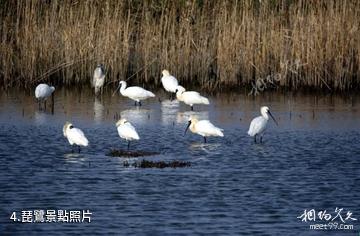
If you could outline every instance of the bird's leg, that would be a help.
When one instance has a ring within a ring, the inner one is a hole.
[[[140,100],[139,102],[139,106],[142,106],[142,104]]]
[[[254,142],[257,143],[256,137],[258,136],[256,134],[254,137]]]
[[[80,153],[81,149],[79,145],[78,148],[78,153]]]
[[[130,146],[130,141],[128,141],[127,149],[129,152]]]
[[[72,144],[71,147],[71,153],[74,153],[74,150]]]
[[[135,101],[134,105],[137,106],[137,102]]]
[[[203,139],[204,137],[204,143],[207,143],[206,137],[204,135]]]
[[[173,93],[170,93],[170,97],[169,98],[171,102],[173,99]]]
[[[263,137],[264,136],[260,135],[260,143],[263,143],[263,140],[262,142]]]
[[[191,111],[193,111],[193,106],[191,106]]]
[[[44,109],[46,112],[46,99],[44,102]]]
[[[38,106],[39,112],[41,109],[41,103],[39,99],[38,101]]]

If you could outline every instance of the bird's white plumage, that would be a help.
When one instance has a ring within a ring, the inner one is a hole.
[[[121,120],[117,122],[117,130],[120,137],[128,141],[135,140],[139,140],[140,138],[134,126],[129,122],[124,119],[121,119]]]
[[[260,134],[261,138],[266,129],[269,118],[269,114],[273,119],[276,124],[277,124],[276,120],[274,118],[271,114],[269,108],[266,106],[264,106],[260,108],[261,116],[259,116],[253,119],[250,124],[248,132],[247,132],[249,136],[255,136],[255,143],[256,141],[256,136]]]
[[[251,121],[250,126],[248,131],[248,135],[252,136],[252,137],[258,134],[262,134],[266,129],[266,127],[268,120],[266,119],[262,116],[258,116]]]
[[[149,91],[137,86],[128,87],[126,88],[127,85],[125,81],[120,81],[120,86],[121,84],[120,91],[120,92],[123,96],[128,97],[133,100],[137,102],[139,102],[142,100],[144,100],[151,97],[156,97],[154,96],[156,95]]]
[[[193,133],[196,133],[202,136],[218,136],[223,137],[224,135],[222,131],[224,130],[215,126],[208,120],[200,120],[194,126],[194,131],[197,131]]]
[[[84,134],[80,129],[76,128],[69,129],[67,136],[68,140],[71,145],[75,144],[79,146],[88,146],[88,141]]]
[[[210,104],[208,99],[206,97],[199,95],[201,94],[195,91],[187,91],[181,86],[177,86],[176,92],[176,96],[178,100],[183,102],[188,105],[192,106],[195,104],[203,104],[207,105]]]
[[[55,87],[47,85],[48,84],[40,84],[36,87],[35,92],[35,97],[40,100],[45,100],[49,97],[50,97],[53,92],[55,91]]]
[[[70,124],[72,123],[66,122],[63,129],[64,136],[67,138],[70,145],[75,145],[73,144],[80,146],[88,146],[88,140],[82,131],[82,130],[79,129],[72,126],[74,125]]]
[[[93,79],[91,84],[95,89],[95,94],[97,94],[103,86],[105,81],[105,73],[102,65],[98,65],[100,66],[97,66],[95,70],[94,69]]]
[[[224,135],[222,131],[224,130],[215,126],[208,120],[202,120],[198,121],[196,118],[192,117],[190,117],[188,126],[190,129],[192,133],[198,134],[204,137],[205,143],[206,141],[206,137],[211,136],[218,136],[223,137]]]
[[[165,70],[163,70],[162,73],[163,77],[162,75],[161,81],[164,88],[167,92],[175,93],[176,89],[178,85],[178,81],[174,76],[170,75],[169,71]]]

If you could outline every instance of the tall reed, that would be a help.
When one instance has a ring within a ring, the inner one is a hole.
[[[278,84],[287,88],[312,87],[322,89],[348,90],[357,88],[360,83],[360,2],[356,0],[337,1],[333,0],[234,0],[230,1],[190,0],[173,1],[169,0],[140,1],[86,0],[46,0],[12,1],[0,0],[0,77],[6,87],[18,84],[28,86],[43,81],[67,84],[83,84],[88,82],[97,63],[104,63],[108,69],[108,82],[127,78],[135,72],[146,68],[134,77],[134,83],[146,83],[156,86],[160,83],[161,72],[165,67],[184,84],[198,86],[204,89],[218,89],[249,85],[258,79],[276,75]]]

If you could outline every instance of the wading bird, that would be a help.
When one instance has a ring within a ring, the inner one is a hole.
[[[103,65],[104,64],[99,64],[94,71],[93,78],[91,82],[92,87],[96,88],[95,89],[95,95],[98,95],[101,90],[101,95],[103,92],[103,87],[105,80],[105,69]]]
[[[74,145],[74,144],[78,146],[78,151],[80,154],[80,146],[88,146],[88,142],[89,143],[83,132],[79,129],[74,127],[70,122],[66,122],[64,126],[63,127],[63,136],[67,138],[70,145]]]
[[[192,91],[186,91],[184,87],[180,86],[177,86],[176,92],[176,96],[178,100],[183,102],[186,104],[191,106],[191,110],[193,111],[193,105],[196,104],[203,104],[208,105],[210,104],[208,99],[205,97],[201,96],[198,92]]]
[[[173,98],[173,94],[177,92],[176,91],[178,85],[178,81],[174,76],[170,75],[169,71],[167,70],[163,70],[162,73],[163,77],[162,75],[161,81],[163,86],[166,91],[171,93],[170,98],[171,101]]]
[[[196,118],[192,117],[190,117],[186,128],[184,134],[185,135],[189,127],[192,133],[195,133],[201,135],[204,139],[204,143],[206,143],[207,142],[206,137],[211,136],[218,136],[223,137],[224,135],[222,131],[224,130],[215,126],[208,120],[202,120],[198,121]]]
[[[128,87],[126,89],[127,83],[124,81],[120,81],[119,86],[121,95],[122,95],[131,99],[135,101],[135,106],[136,106],[138,102],[139,106],[141,106],[141,100],[144,100],[151,97],[155,97],[155,95],[151,92],[140,87],[136,86]]]
[[[119,119],[121,120],[117,121],[116,125],[119,136],[129,142],[128,143],[127,149],[129,150],[130,148],[130,141],[134,140],[138,140],[140,139],[138,134],[134,126],[129,122],[125,119]]]
[[[41,108],[41,102],[44,102],[45,109],[46,111],[46,101],[48,97],[52,96],[52,103],[55,103],[54,102],[54,95],[55,87],[47,85],[48,84],[40,84],[36,87],[35,92],[35,96],[38,101],[39,107],[39,111]],[[55,104],[51,104],[53,105]]]
[[[248,131],[248,135],[255,138],[254,139],[255,143],[257,142],[257,137],[259,134],[260,138],[260,143],[262,143],[262,141],[263,135],[266,129],[267,123],[269,119],[269,114],[274,121],[276,125],[278,125],[277,121],[275,119],[272,115],[268,107],[267,106],[263,106],[260,110],[261,114],[262,115],[255,118],[251,121],[250,126]]]

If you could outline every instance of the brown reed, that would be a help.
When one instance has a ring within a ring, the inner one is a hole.
[[[253,0],[233,1],[187,0],[174,1],[168,0],[121,1],[105,0],[46,0],[12,1],[0,0],[0,77],[4,86],[22,85],[31,86],[41,81],[45,81],[58,84],[87,84],[97,63],[106,64],[108,82],[125,79],[141,68],[147,68],[132,78],[131,82],[138,84],[149,83],[148,87],[159,85],[162,70],[166,68],[184,84],[201,87],[208,90],[250,85],[260,78],[276,75],[278,85],[293,89],[308,87],[320,89],[349,90],[358,88],[360,80],[360,2],[356,0]]]

